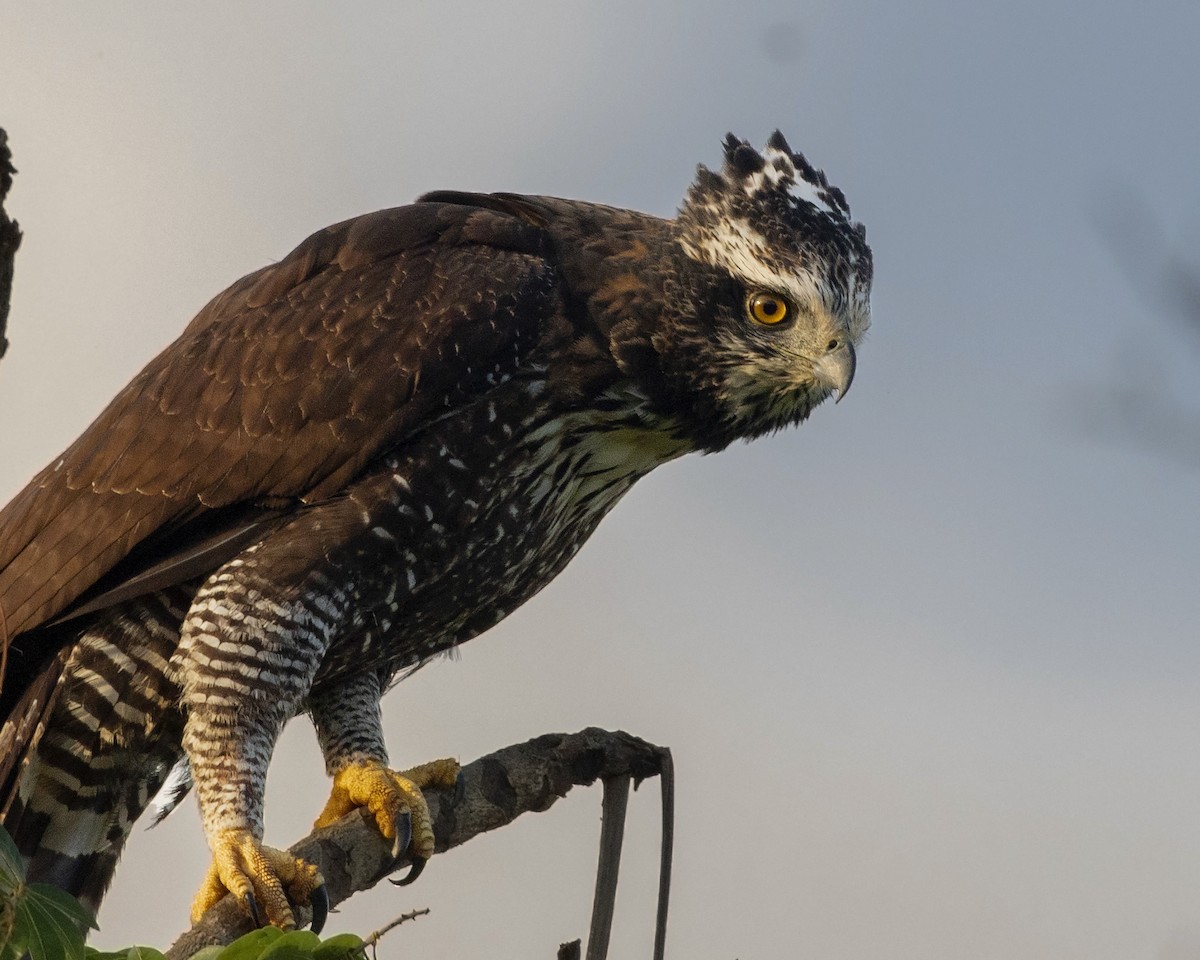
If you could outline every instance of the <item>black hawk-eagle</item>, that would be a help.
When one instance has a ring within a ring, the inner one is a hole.
[[[804,420],[818,404],[849,389],[869,315],[872,254],[842,195],[776,132],[761,152],[730,135],[720,173],[701,167],[675,220],[551,197],[441,192],[320,230],[281,261],[242,278],[205,307],[177,340],[147,365],[84,433],[0,512],[0,622],[6,657],[0,701],[0,804],[33,880],[49,881],[97,906],[129,831],[175,767],[188,766],[214,861],[192,909],[198,917],[229,890],[262,922],[294,924],[290,901],[324,910],[316,869],[263,844],[263,781],[282,725],[302,711],[311,714],[334,789],[319,824],[364,805],[387,837],[400,837],[396,818],[410,813],[414,862],[430,857],[433,840],[420,788],[454,779],[453,763],[390,772],[380,723],[380,694],[398,674],[485,631],[552,580],[639,476],[689,451],[711,452]]]

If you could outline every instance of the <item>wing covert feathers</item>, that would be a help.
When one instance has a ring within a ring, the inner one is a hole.
[[[527,364],[547,317],[559,309],[556,274],[544,258],[545,238],[539,229],[502,212],[449,204],[426,203],[372,213],[316,232],[280,262],[241,279],[207,305],[180,336],[140,372],[83,435],[0,513],[0,604],[10,639],[55,617],[134,551],[147,551],[160,564],[169,553],[158,540],[177,535],[212,509],[284,499],[311,503],[335,494],[369,462],[438,415]]]

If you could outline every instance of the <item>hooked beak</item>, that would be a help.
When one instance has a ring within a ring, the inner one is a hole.
[[[849,390],[855,374],[856,364],[856,354],[852,343],[846,339],[839,342],[838,346],[828,352],[813,365],[813,374],[818,381],[838,394],[835,402],[840,402]]]

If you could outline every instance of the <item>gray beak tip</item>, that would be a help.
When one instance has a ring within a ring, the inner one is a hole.
[[[856,353],[852,344],[848,340],[818,362],[818,367],[825,381],[836,393],[835,403],[840,403],[846,396],[854,379],[856,368]]]

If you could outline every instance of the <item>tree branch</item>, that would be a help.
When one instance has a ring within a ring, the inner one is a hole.
[[[507,747],[464,766],[455,792],[428,791],[426,795],[433,821],[436,849],[439,853],[462,844],[477,835],[508,824],[524,812],[544,812],[575,785],[590,785],[597,780],[630,775],[636,782],[661,773],[667,751],[626,733],[589,728],[575,734],[547,734],[522,744]],[[358,891],[368,889],[406,864],[409,860],[392,861],[389,846],[368,816],[356,810],[332,826],[313,833],[290,848],[292,853],[317,865],[324,876],[331,906],[343,901]],[[248,916],[228,896],[190,930],[182,935],[167,953],[168,960],[182,960],[205,946],[226,944],[253,928]]]
[[[9,218],[4,209],[4,203],[12,183],[12,178],[16,171],[11,162],[11,153],[8,146],[6,132],[0,127],[0,359],[4,356],[9,344],[5,335],[10,306],[15,256],[21,240],[21,233],[16,222]]]

